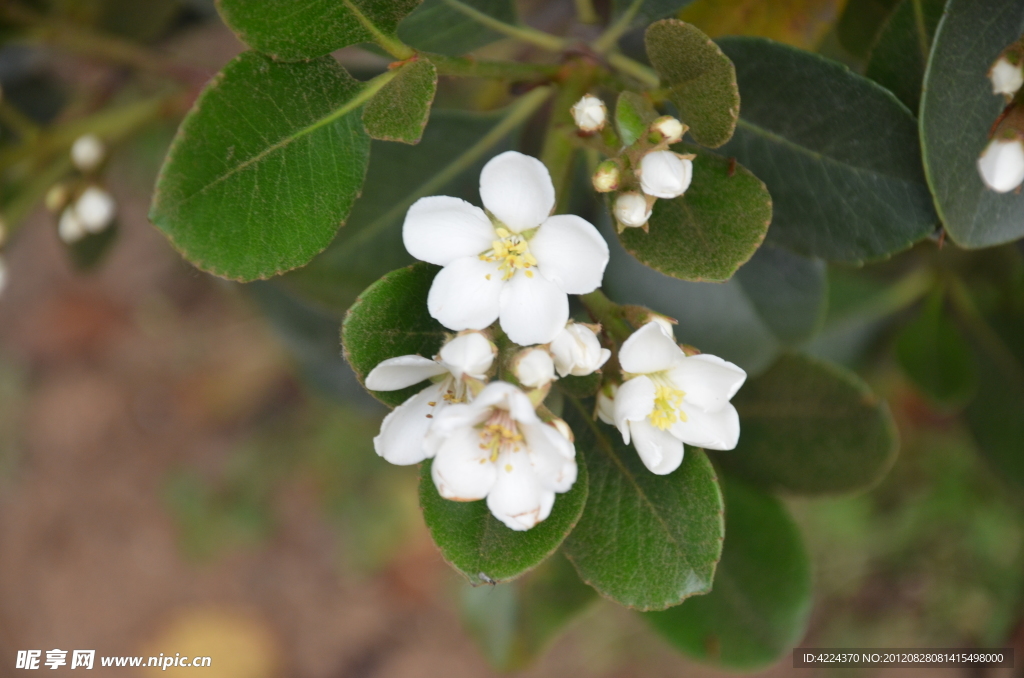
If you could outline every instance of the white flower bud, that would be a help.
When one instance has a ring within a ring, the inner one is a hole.
[[[113,220],[116,213],[116,205],[112,196],[102,189],[93,186],[86,189],[78,199],[74,207],[76,215],[86,231],[90,233],[99,233],[106,229]]]
[[[571,109],[574,120],[579,129],[587,134],[599,131],[605,126],[607,115],[607,109],[604,103],[597,97],[587,94],[582,97]]]
[[[685,128],[679,120],[671,116],[662,116],[654,121],[649,130],[660,134],[665,142],[669,144],[674,144],[681,140],[685,132]]]
[[[618,385],[612,382],[607,382],[602,386],[597,395],[596,402],[596,413],[598,418],[603,422],[610,425],[615,425],[614,410],[614,402],[618,389]]]
[[[97,168],[104,161],[106,154],[106,149],[102,140],[97,135],[89,133],[80,137],[73,143],[70,153],[72,161],[76,168],[83,172],[89,172]]]
[[[989,77],[992,83],[994,94],[1002,94],[1012,97],[1024,84],[1024,70],[1021,63],[1013,64],[1004,54],[994,63],[989,72]]]
[[[643,227],[651,216],[651,211],[648,207],[646,198],[639,193],[631,191],[619,194],[616,199],[614,206],[614,214],[619,223],[625,227]]]
[[[592,178],[592,182],[596,191],[602,193],[609,192],[617,189],[620,184],[620,171],[618,165],[613,161],[607,160],[599,164]]]
[[[598,370],[609,358],[611,354],[610,350],[602,347],[598,338],[593,330],[585,324],[570,322],[555,338],[550,345],[550,349],[554,357],[554,365],[560,376],[564,377],[568,375],[579,376],[586,376]]]
[[[655,151],[644,156],[640,164],[641,187],[644,193],[651,196],[668,199],[677,197],[683,194],[691,184],[693,168],[692,161],[682,157],[670,151]]]
[[[78,217],[73,207],[68,207],[63,211],[58,224],[58,234],[62,241],[70,245],[82,239],[87,233],[84,227]]]
[[[1003,193],[1016,189],[1024,180],[1024,145],[1019,137],[1015,135],[1009,138],[993,139],[982,154],[977,163],[980,175],[987,186],[997,192]]]
[[[514,374],[522,385],[531,388],[540,388],[547,385],[554,379],[555,367],[551,355],[545,350],[541,348],[530,348],[520,353],[516,359],[513,368]]]

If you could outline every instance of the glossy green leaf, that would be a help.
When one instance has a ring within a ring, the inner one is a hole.
[[[617,429],[593,420],[590,413],[579,402],[568,398],[563,416],[575,433],[577,455],[585,461],[591,487],[583,516],[563,547],[584,581],[612,600],[639,610],[658,610],[677,605],[688,597],[708,593],[721,552],[724,526],[721,493],[714,471],[704,453],[700,449],[688,448],[681,466],[669,475],[657,476],[645,468],[634,448],[625,446]]]
[[[580,519],[588,496],[588,476],[586,468],[580,462],[577,480],[569,492],[557,495],[550,516],[528,531],[515,531],[507,527],[491,514],[484,500],[465,502],[447,500],[439,494],[431,477],[431,460],[422,465],[420,485],[420,502],[428,529],[443,558],[475,585],[513,580],[540,564],[558,548]]]
[[[1002,96],[993,95],[986,73],[1001,51],[1024,32],[1024,3],[998,0],[951,0],[937,31],[926,75],[920,114],[921,136],[925,168],[939,214],[949,236],[959,245],[970,248],[984,247],[1012,241],[1024,236],[1024,194],[1013,192],[998,194],[984,187],[976,166],[977,159],[987,144],[989,130],[1006,103]]]
[[[437,355],[448,331],[429,315],[427,308],[427,294],[439,267],[423,263],[418,263],[386,275],[363,292],[346,314],[341,335],[344,354],[362,384],[371,370],[384,360],[400,356],[417,354],[428,358]],[[383,392],[370,392],[387,405],[397,406],[422,389],[421,384],[397,391]]]
[[[893,11],[882,28],[871,51],[865,75],[890,90],[915,114],[919,109],[924,74],[934,34],[946,3],[942,0],[902,0]]]
[[[955,406],[964,404],[974,392],[977,382],[976,370],[970,346],[947,314],[942,291],[938,291],[930,297],[916,318],[903,328],[897,339],[896,356],[904,372],[923,393],[939,405],[946,406]]]
[[[398,75],[384,86],[366,105],[363,112],[363,123],[368,134],[375,139],[413,144],[419,143],[428,119],[437,86],[437,71],[434,65],[424,58],[402,66]]]
[[[452,56],[459,56],[505,37],[501,34],[486,27],[456,6],[468,7],[507,24],[516,24],[518,20],[513,0],[426,0],[398,25],[398,35],[401,40],[417,49]]]
[[[179,128],[159,175],[149,217],[190,262],[209,273],[244,281],[270,277],[305,264],[328,245],[347,216],[363,184],[370,143],[358,116],[366,89],[330,57],[287,65],[250,51],[237,57],[209,84]]]
[[[841,45],[853,55],[859,58],[863,58],[867,56],[880,30],[899,0],[848,0],[836,27],[836,33]]]
[[[675,647],[689,657],[726,669],[755,670],[775,663],[800,641],[806,629],[812,602],[811,563],[799,531],[780,500],[734,479],[725,478],[722,482],[726,515],[726,536],[722,556],[715,575],[713,589],[709,594],[692,598],[677,607],[644,615],[648,622]]]
[[[619,96],[615,110],[615,122],[623,146],[630,146],[646,134],[650,125],[659,115],[650,101],[643,95],[628,91],[624,91]]]
[[[693,181],[684,195],[671,200],[657,200],[649,223],[649,233],[637,228],[626,229],[618,236],[624,247],[641,262],[661,272],[683,280],[700,280],[721,281],[729,279],[739,266],[750,258],[764,239],[772,216],[772,199],[762,182],[744,167],[698,147],[678,144],[672,149],[680,153],[694,152],[698,156],[694,160]]]
[[[739,413],[742,434],[736,450],[715,453],[714,459],[727,470],[760,486],[801,494],[828,494],[861,490],[872,485],[885,475],[894,461],[898,448],[897,430],[887,405],[856,375],[840,367],[801,355],[784,355],[764,374],[748,380],[732,401]]]
[[[752,258],[737,271],[736,278],[761,319],[782,342],[793,344],[808,339],[818,330],[823,322],[827,306],[827,272],[824,262],[798,255],[788,250],[770,245],[761,246]]]
[[[539,657],[572,620],[598,599],[594,590],[581,582],[571,563],[560,553],[554,555],[525,576],[515,581],[494,586],[467,586],[463,589],[460,603],[463,621],[480,646],[492,667],[500,671],[514,671],[524,669]]]
[[[217,6],[223,20],[242,41],[253,48],[283,61],[296,61],[319,57],[349,45],[375,42],[379,35],[393,35],[400,20],[414,9],[421,0],[217,0]]]
[[[916,121],[910,111],[883,87],[822,57],[763,39],[751,38],[728,38],[721,41],[722,50],[734,61],[743,98],[742,116],[733,139],[722,151],[734,156],[766,183],[773,200],[774,214],[768,240],[800,253],[835,261],[855,263],[883,258],[906,248],[934,231],[937,220],[921,167]]]
[[[614,19],[621,19],[625,14],[630,14],[629,26],[636,28],[646,26],[652,22],[662,18],[674,15],[689,4],[693,0],[612,0],[612,13]]]
[[[689,134],[700,144],[713,148],[723,145],[732,137],[740,110],[740,100],[736,71],[732,62],[710,38],[694,26],[675,19],[666,19],[650,25],[645,34],[646,51],[651,63],[669,89],[668,96],[679,111],[681,120],[690,127]]]

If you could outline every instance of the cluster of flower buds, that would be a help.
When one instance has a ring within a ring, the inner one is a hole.
[[[1004,96],[1009,103],[993,127],[989,142],[976,163],[982,179],[991,190],[1001,193],[1016,190],[1024,181],[1024,109],[1024,102],[1019,100],[1019,94],[1024,83],[1024,42],[1018,41],[1005,49],[993,64],[989,72],[994,94]]]
[[[52,212],[60,215],[58,222],[58,235],[67,244],[73,244],[92,234],[102,233],[113,223],[117,210],[116,203],[110,193],[99,185],[94,177],[82,182],[55,184],[48,192],[45,198],[46,207]],[[78,138],[71,147],[70,154],[74,166],[83,175],[89,177],[102,167],[107,155],[105,144],[95,134],[87,134]]]

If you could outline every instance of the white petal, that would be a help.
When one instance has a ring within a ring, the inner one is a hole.
[[[525,276],[525,272],[520,271],[507,282],[501,294],[500,305],[500,326],[512,341],[521,345],[540,344],[550,342],[566,324],[569,314],[568,299],[567,294],[554,283],[535,272],[532,277]]]
[[[628,422],[645,419],[654,409],[655,389],[654,383],[647,376],[639,376],[624,382],[618,389],[615,395],[614,408],[614,418],[615,424],[623,435],[624,443],[629,444],[630,440]]]
[[[427,458],[434,457],[437,452],[457,430],[470,429],[482,423],[491,413],[490,408],[483,408],[476,405],[475,400],[469,403],[461,403],[445,405],[434,417],[432,425],[425,435],[424,447]],[[445,393],[441,393],[442,400]]]
[[[496,381],[487,385],[474,399],[470,406],[484,410],[495,407],[507,410],[517,422],[529,424],[539,421],[534,406],[526,395],[521,389],[508,382]]]
[[[442,347],[440,357],[445,366],[458,378],[465,374],[482,380],[493,363],[495,352],[495,348],[488,339],[478,332],[471,332],[456,337]]]
[[[609,258],[608,246],[595,227],[580,217],[573,215],[557,215],[547,219],[529,242],[530,251],[537,260],[539,270],[546,278],[559,285],[562,290],[570,294],[586,294],[600,286]]]
[[[611,425],[615,425],[614,413],[615,403],[615,396],[619,387],[611,382],[607,382],[597,394],[596,403],[596,412],[598,419],[607,424]]]
[[[623,342],[619,357],[622,370],[628,373],[641,374],[657,372],[670,369],[685,356],[677,344],[663,332],[658,323],[650,321]]]
[[[493,158],[483,168],[480,178],[480,194],[484,206],[515,233],[537,227],[547,219],[555,204],[554,187],[546,167],[538,159],[513,151],[508,151]]]
[[[478,255],[490,249],[497,238],[490,220],[482,210],[461,199],[445,196],[434,196],[420,199],[408,210],[403,227],[403,238],[406,248],[414,258],[445,267],[457,258]]]
[[[385,360],[378,364],[367,376],[365,382],[366,388],[377,391],[392,391],[401,389],[411,386],[431,377],[446,373],[446,368],[435,361],[416,355],[408,355]]]
[[[497,476],[496,466],[488,460],[490,449],[480,449],[481,440],[477,430],[473,428],[459,428],[439,447],[432,466],[432,476],[439,493],[447,499],[459,501],[472,501],[484,498],[491,491]]]
[[[575,450],[573,444],[551,425],[542,423],[521,427],[529,456],[539,481],[547,489],[557,492],[566,492],[571,488],[577,478],[577,468],[575,460]]]
[[[378,455],[394,465],[407,465],[419,463],[430,455],[424,445],[424,440],[429,428],[445,407],[443,398],[444,384],[433,384],[411,398],[387,415],[382,423],[380,434],[374,438],[374,447]]]
[[[497,463],[497,479],[487,497],[487,504],[493,515],[512,530],[521,531],[528,530],[549,516],[554,502],[554,492],[543,487],[536,474],[525,452],[503,452]]]
[[[672,369],[669,376],[676,386],[685,393],[685,401],[706,411],[718,411],[732,398],[745,381],[747,373],[739,367],[714,355],[700,354],[682,359],[677,366]]]
[[[75,204],[74,208],[75,213],[85,230],[91,233],[99,233],[106,229],[112,221],[116,213],[116,204],[112,196],[107,192],[95,186],[91,186],[84,191]]]
[[[542,348],[533,348],[527,350],[517,357],[514,363],[514,372],[516,377],[522,385],[531,388],[539,388],[548,384],[554,380],[555,368],[553,360],[549,352]]]
[[[1004,94],[1012,96],[1024,85],[1024,71],[1020,65],[1013,65],[1005,56],[1001,56],[992,67],[990,71],[990,78],[992,82],[994,94]]]
[[[77,138],[71,147],[70,154],[74,166],[82,172],[90,172],[98,167],[105,158],[106,150],[104,143],[97,135],[90,133]]]
[[[730,450],[735,448],[739,440],[740,428],[738,413],[731,404],[727,404],[716,412],[705,412],[695,407],[688,407],[684,405],[682,410],[687,416],[687,422],[679,421],[673,424],[670,429],[673,436],[688,444],[714,450]]]
[[[693,166],[691,160],[681,158],[671,151],[657,151],[647,154],[641,161],[641,188],[645,194],[664,199],[671,199],[683,194],[689,186],[692,180]]]
[[[1016,189],[1024,180],[1024,143],[1018,139],[1006,140],[996,139],[989,144],[977,162],[980,175],[989,188],[998,192],[1004,193]]]
[[[498,319],[499,301],[502,289],[505,285],[496,263],[483,261],[474,256],[457,259],[441,270],[435,278],[428,295],[428,309],[431,315],[447,328],[458,331],[468,329],[484,329]]]
[[[633,438],[633,443],[642,461],[651,472],[661,476],[670,473],[678,468],[682,461],[684,453],[684,444],[668,431],[659,429],[646,420],[636,421],[629,424]]]
[[[630,191],[620,193],[616,199],[613,210],[617,220],[623,227],[640,227],[647,223],[653,211],[648,207],[646,198],[637,192]]]

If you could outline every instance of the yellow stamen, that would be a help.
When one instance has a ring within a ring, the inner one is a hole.
[[[489,460],[495,463],[502,451],[519,451],[524,437],[518,430],[516,423],[506,410],[496,409],[494,413],[489,420],[480,426],[480,450],[490,450]]]
[[[665,377],[658,375],[647,375],[654,381],[656,389],[655,394],[654,409],[650,415],[651,424],[662,430],[666,430],[678,421],[687,422],[687,417],[681,408],[685,392],[679,389]]]
[[[530,252],[527,239],[520,234],[510,233],[507,229],[498,227],[494,230],[499,239],[492,242],[492,249],[479,255],[480,260],[491,262],[501,262],[498,268],[503,274],[502,280],[508,280],[513,277],[517,270],[523,270],[528,277],[532,277],[532,271],[527,270],[538,265],[537,261]],[[490,280],[490,274],[485,277]]]

